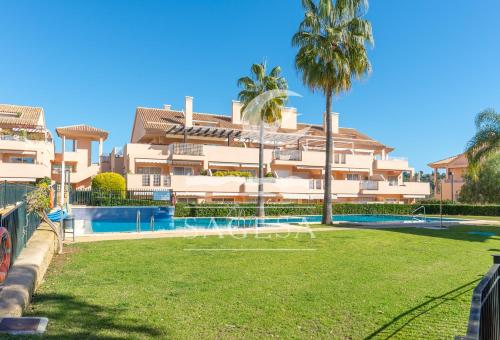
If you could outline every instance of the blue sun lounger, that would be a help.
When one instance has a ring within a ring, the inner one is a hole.
[[[62,210],[60,209],[50,213],[47,215],[50,221],[51,220],[53,222],[60,222],[60,221],[68,216],[68,214],[66,210]]]

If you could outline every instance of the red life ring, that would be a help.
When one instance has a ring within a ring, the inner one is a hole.
[[[1,251],[0,276],[0,283],[6,280],[8,271],[10,267],[11,257],[11,253],[12,247],[10,235],[7,229],[3,227],[0,227],[0,235],[1,245],[0,243]]]

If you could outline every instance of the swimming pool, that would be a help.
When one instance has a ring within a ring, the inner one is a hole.
[[[86,221],[84,233],[129,232],[159,231],[164,230],[209,229],[227,229],[244,228],[263,227],[281,224],[296,223],[317,223],[321,222],[321,215],[314,215],[290,217],[267,217],[263,219],[247,218],[194,217],[186,218],[151,218],[151,215],[145,214],[146,218],[140,218],[140,223],[135,219],[119,217],[109,218],[96,218]],[[332,220],[340,222],[363,223],[405,223],[428,222],[438,222],[439,218],[414,218],[410,216],[390,215],[334,215]]]

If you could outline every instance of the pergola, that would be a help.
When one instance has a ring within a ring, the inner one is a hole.
[[[186,142],[188,136],[204,137],[223,138],[227,139],[229,145],[231,139],[248,142],[259,143],[260,139],[260,133],[258,130],[248,129],[243,130],[239,129],[216,127],[196,126],[190,127],[186,127],[182,125],[175,125],[166,130],[166,135],[184,135],[184,142]],[[264,145],[289,145],[299,143],[302,138],[306,137],[306,134],[294,133],[296,134],[288,133],[283,133],[272,131],[264,131]]]

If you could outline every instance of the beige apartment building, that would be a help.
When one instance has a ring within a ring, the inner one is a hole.
[[[34,182],[38,179],[51,176],[51,162],[54,157],[54,146],[51,134],[46,127],[44,109],[39,107],[24,106],[5,104],[0,104],[0,181],[30,183]]]
[[[445,159],[428,164],[434,171],[434,180],[435,188],[440,188],[440,190],[435,190],[434,198],[440,198],[442,192],[442,198],[445,200],[452,200],[457,201],[460,193],[460,191],[465,182],[464,178],[468,165],[468,161],[466,155],[462,153]],[[445,179],[438,182],[438,170],[445,170]]]
[[[56,153],[52,165],[52,180],[61,184],[61,177],[63,172],[65,175],[65,183],[70,185],[75,189],[90,188],[92,177],[101,172],[111,171],[110,164],[110,156],[103,156],[103,144],[108,136],[108,132],[98,128],[83,124],[56,128],[56,133],[61,139],[61,152]],[[97,162],[93,162],[92,158],[93,154],[93,144],[97,144],[98,149]]]
[[[231,115],[223,115],[193,112],[193,97],[186,97],[183,110],[173,110],[169,104],[159,108],[137,107],[132,131],[131,142],[125,145],[122,152],[110,155],[111,170],[125,174],[128,190],[172,190],[176,195],[178,201],[199,202],[254,202],[257,195],[258,146],[259,132],[246,124],[241,118],[241,103],[234,100],[231,104]],[[336,202],[412,202],[416,199],[425,198],[430,194],[429,184],[412,180],[403,181],[405,171],[413,179],[414,169],[410,167],[407,159],[393,158],[389,155],[394,149],[375,140],[355,129],[339,127],[339,114],[331,114],[334,134],[333,181],[332,194]],[[283,108],[280,127],[266,130],[264,140],[264,163],[266,175],[264,186],[266,199],[270,202],[303,202],[319,201],[323,198],[325,148],[325,125],[304,124],[297,121],[298,114],[296,108]],[[228,171],[238,171],[237,176],[223,176]]]

